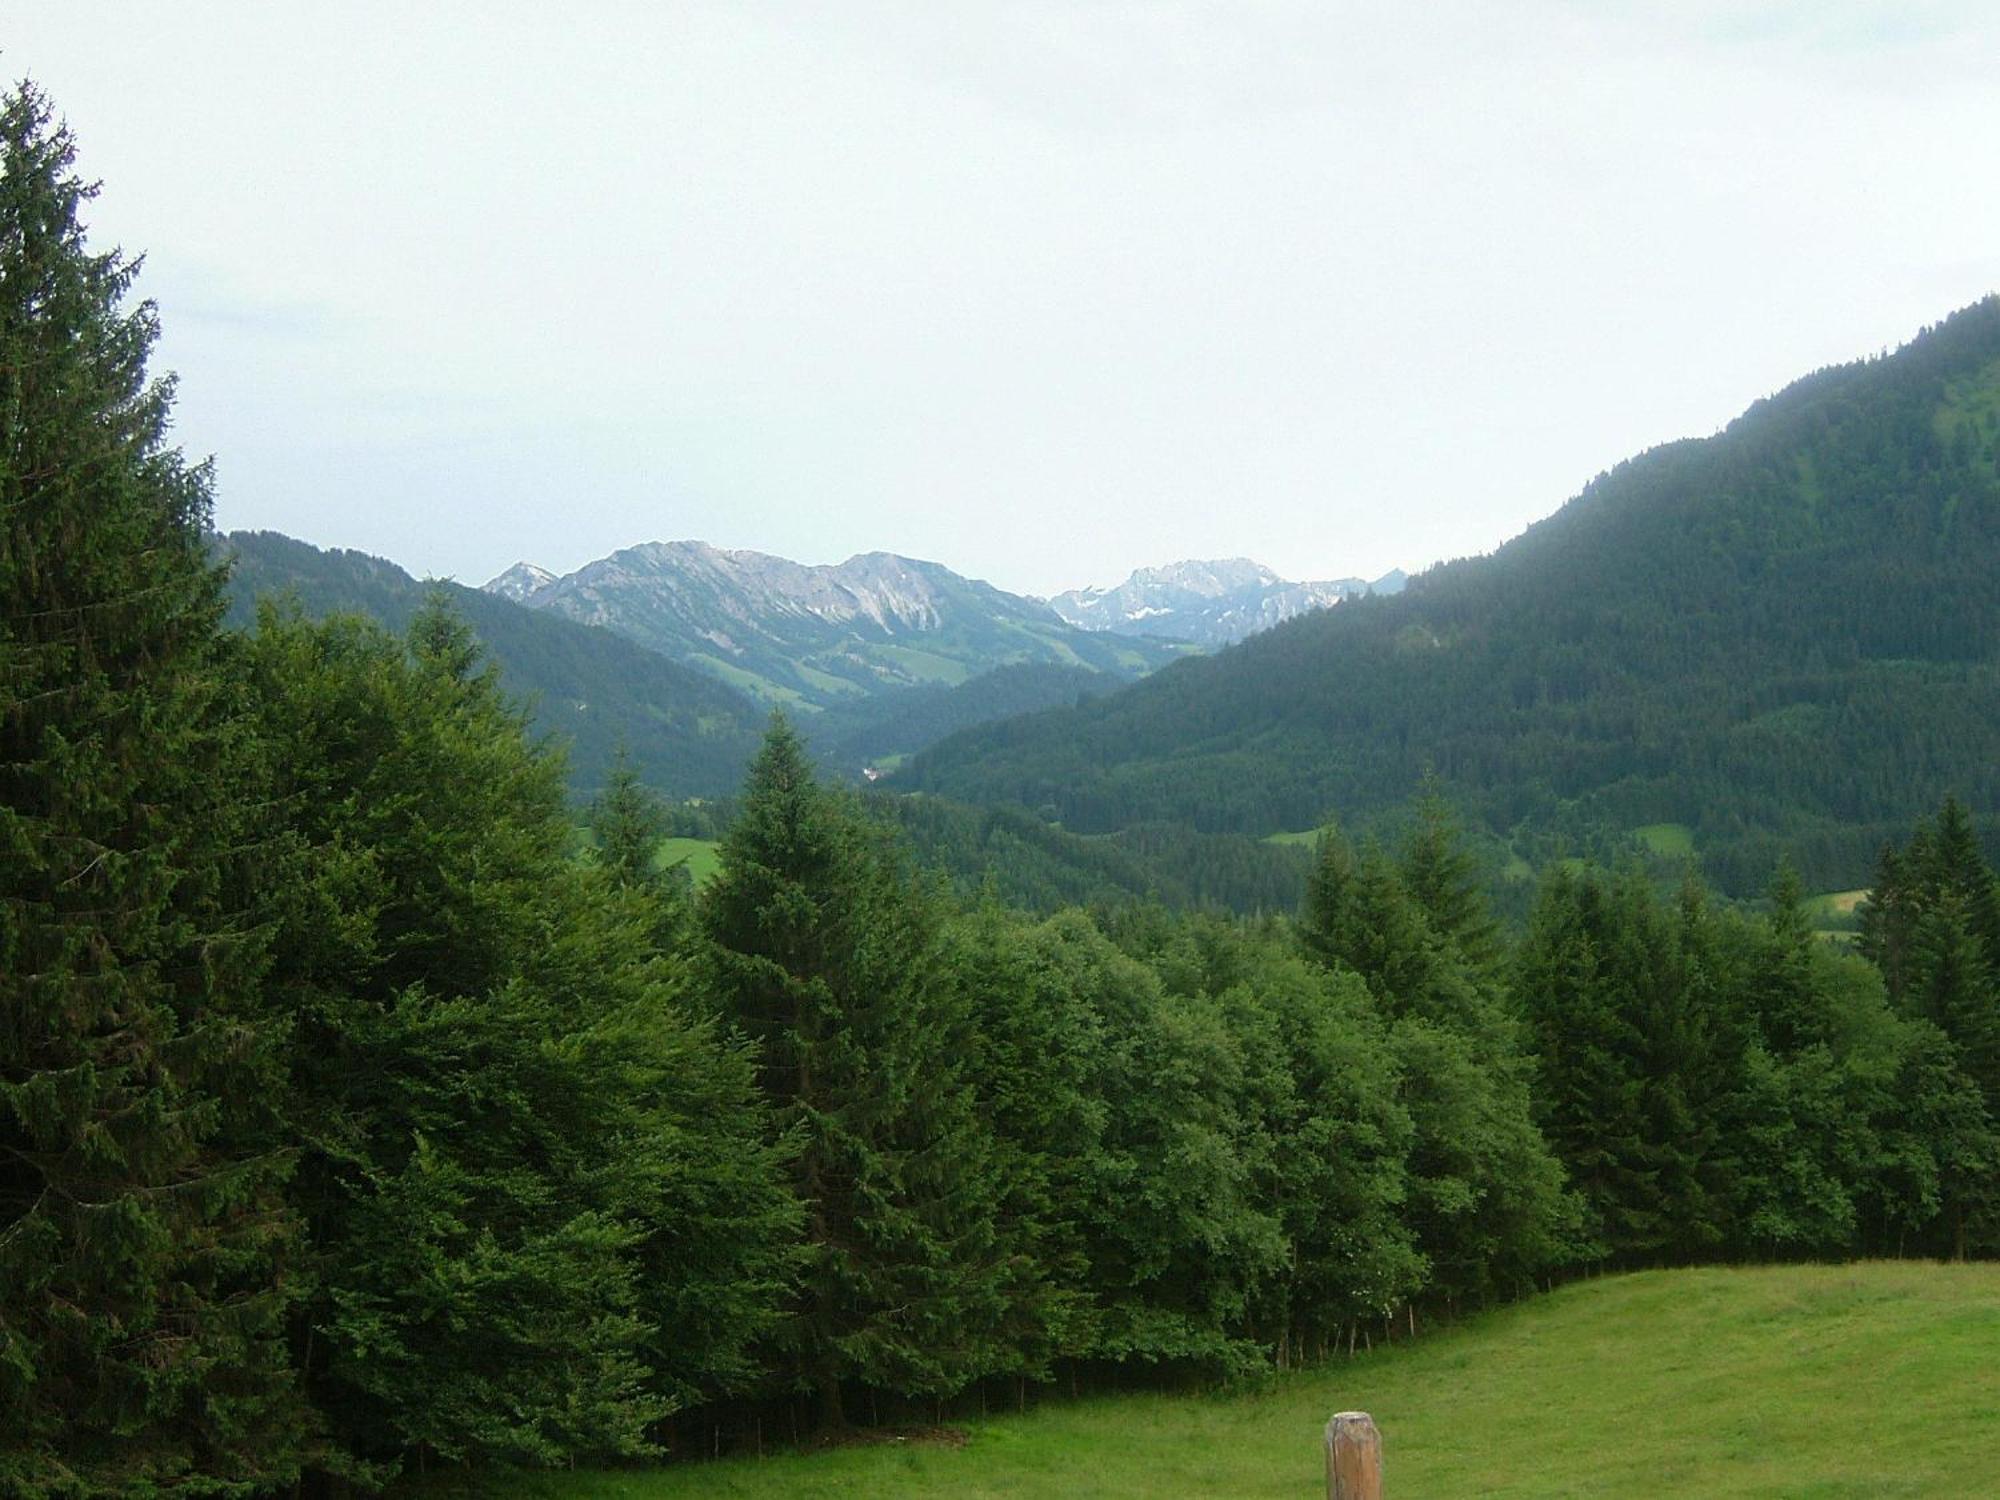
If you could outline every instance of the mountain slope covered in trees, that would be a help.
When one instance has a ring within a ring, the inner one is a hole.
[[[1814,886],[1860,885],[1881,842],[1951,790],[1983,809],[2000,800],[2000,486],[2000,298],[1986,298],[1886,357],[1821,371],[1754,406],[1717,436],[1658,447],[1598,478],[1563,509],[1489,556],[1435,567],[1394,598],[1367,598],[1291,622],[1213,657],[1180,663],[1116,697],[972,730],[921,755],[897,782],[969,801],[1037,807],[1077,832],[1099,832],[1157,819],[1252,833],[1310,827],[1329,814],[1360,822],[1408,797],[1428,766],[1469,811],[1498,831],[1581,835],[1665,823],[1688,825],[1710,875],[1735,892],[1761,888],[1780,850],[1789,850]]]
[[[583,788],[601,785],[619,745],[624,745],[645,782],[670,796],[719,796],[734,790],[756,747],[765,712],[732,688],[606,631],[517,605],[500,596],[450,583],[422,583],[392,563],[351,550],[323,550],[272,532],[233,532],[222,543],[231,560],[229,619],[239,627],[254,624],[259,595],[289,596],[314,618],[337,612],[359,612],[399,632],[421,611],[432,589],[441,589],[492,654],[506,690],[531,704],[538,730],[569,742],[572,781]]]

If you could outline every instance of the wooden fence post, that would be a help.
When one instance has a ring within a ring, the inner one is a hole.
[[[1364,1412],[1341,1412],[1333,1415],[1325,1429],[1325,1442],[1328,1500],[1382,1500],[1382,1454],[1381,1437],[1370,1415]]]

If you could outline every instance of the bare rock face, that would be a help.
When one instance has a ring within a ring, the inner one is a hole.
[[[1364,1411],[1335,1413],[1325,1428],[1326,1465],[1329,1500],[1382,1500],[1382,1454],[1381,1437],[1370,1415]]]

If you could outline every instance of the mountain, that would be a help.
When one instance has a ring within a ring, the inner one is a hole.
[[[807,566],[773,556],[682,541],[627,548],[560,578],[521,563],[485,586],[532,608],[604,628],[743,690],[762,702],[811,712],[855,699],[923,686],[954,687],[998,666],[1038,663],[1085,668],[1123,680],[1141,675],[1182,652],[1159,642],[1098,635],[1069,626],[1046,605],[961,576],[938,564],[874,551],[832,566]]]
[[[257,595],[290,595],[314,618],[340,610],[368,615],[400,631],[434,588],[442,588],[493,656],[507,691],[532,705],[538,728],[569,743],[572,783],[584,792],[599,786],[619,744],[625,744],[642,779],[671,797],[734,795],[761,735],[766,711],[730,687],[608,632],[510,602],[500,595],[446,583],[422,583],[392,563],[357,552],[320,549],[274,532],[235,532],[217,542],[231,557],[230,620],[241,628],[254,624]]]
[[[1820,889],[1866,884],[1879,845],[1954,790],[1982,814],[2000,810],[2000,300],[1990,297],[1925,331],[1895,354],[1820,371],[1752,407],[1715,436],[1664,445],[1622,464],[1494,554],[1432,568],[1395,597],[1365,597],[1295,619],[1210,656],[1183,661],[1114,696],[966,731],[920,755],[892,783],[970,801],[1035,807],[1080,834],[1173,820],[1211,831],[1305,830],[1330,814],[1363,826],[1405,801],[1429,769],[1469,816],[1537,857],[1610,833],[1696,852],[1710,878],[1737,894],[1761,889],[1781,851]]]
[[[482,586],[484,591],[516,603],[524,603],[533,595],[557,581],[557,575],[530,563],[520,562]]]
[[[1331,606],[1364,593],[1391,594],[1401,590],[1407,576],[1399,569],[1371,582],[1358,578],[1302,583],[1288,582],[1260,563],[1241,559],[1193,561],[1137,570],[1123,584],[1111,589],[1084,588],[1056,595],[1048,603],[1063,620],[1081,629],[1181,640],[1209,647],[1230,644],[1310,610]]]

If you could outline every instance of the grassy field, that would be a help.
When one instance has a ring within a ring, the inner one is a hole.
[[[1262,841],[1269,845],[1315,847],[1319,838],[1321,829],[1277,832],[1264,837]]]
[[[1869,893],[1866,888],[1811,896],[1805,902],[1806,913],[1815,926],[1823,930],[1850,931],[1858,928],[1857,908],[1865,901]]]
[[[655,855],[655,865],[665,869],[685,860],[691,881],[698,888],[718,871],[720,862],[715,841],[681,837],[670,837],[662,841]]]
[[[1695,846],[1693,831],[1687,825],[1674,823],[1658,823],[1638,827],[1633,830],[1634,837],[1654,856],[1672,858],[1682,858],[1694,854]]]
[[[906,1442],[625,1473],[567,1473],[482,1491],[524,1500],[667,1500],[671,1497],[869,1497],[873,1500],[1137,1500],[1141,1497],[1310,1497],[1324,1494],[1318,1434],[1332,1410],[1368,1409],[1385,1435],[1387,1500],[1468,1500],[1472,1497],[1829,1500],[1979,1496],[2000,1493],[2000,1267],[1886,1263],[1861,1266],[1657,1272],[1587,1282],[1427,1337],[1228,1397],[1128,1397],[1052,1403],[1027,1415],[966,1424],[963,1445]]]

